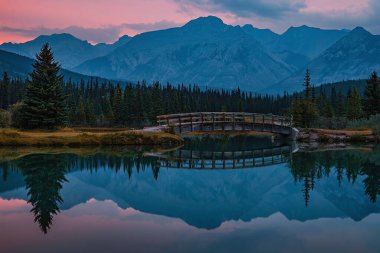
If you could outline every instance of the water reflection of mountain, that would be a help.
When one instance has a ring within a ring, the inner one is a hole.
[[[156,165],[157,157],[123,156],[100,154],[84,157],[73,155],[32,155],[0,165],[2,179],[0,186],[2,198],[22,198],[31,202],[40,222],[48,228],[53,214],[58,211],[57,207],[67,209],[93,198],[101,200],[110,199],[123,208],[131,207],[144,212],[179,218],[191,225],[200,228],[214,229],[227,220],[239,220],[247,221],[259,217],[267,217],[274,213],[280,212],[288,218],[302,221],[324,217],[349,217],[355,220],[360,220],[372,213],[380,213],[380,204],[378,199],[380,175],[378,152],[342,151],[306,153],[297,153],[292,155],[292,163],[245,170],[187,170],[157,169]],[[20,190],[24,186],[27,190]]]

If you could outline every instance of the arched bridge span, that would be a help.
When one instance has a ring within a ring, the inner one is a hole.
[[[160,128],[174,128],[175,133],[182,134],[197,132],[224,131],[250,131],[265,132],[283,135],[292,139],[295,140],[298,133],[297,129],[293,127],[292,122],[289,118],[270,114],[263,114],[239,112],[197,112],[195,113],[185,113],[179,114],[161,115],[157,117],[157,121]]]

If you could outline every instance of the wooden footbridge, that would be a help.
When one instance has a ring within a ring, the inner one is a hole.
[[[295,139],[298,133],[297,129],[293,127],[292,122],[289,118],[270,114],[262,114],[238,112],[197,112],[195,113],[188,113],[165,115],[158,116],[157,119],[158,124],[161,129],[169,128],[173,128],[176,133],[182,134],[194,132],[226,131],[248,131],[267,132],[281,135]]]
[[[157,161],[157,167],[161,168],[184,169],[212,170],[229,169],[242,169],[262,167],[272,165],[284,163],[290,161],[293,150],[292,146],[285,146],[281,147],[277,147],[242,151],[220,152],[199,151],[187,150],[178,150],[168,155],[160,156]]]

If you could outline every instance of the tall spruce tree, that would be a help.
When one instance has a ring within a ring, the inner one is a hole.
[[[7,72],[4,72],[3,75],[2,80],[0,83],[0,109],[5,109],[9,108],[11,102],[10,99],[10,88],[9,90],[10,84],[10,80]]]
[[[367,84],[364,95],[365,95],[363,102],[364,107],[364,111],[368,118],[370,115],[374,115],[380,113],[380,86],[378,77],[377,72],[373,72],[371,75],[369,80],[367,80]]]
[[[59,75],[60,66],[54,59],[52,50],[47,43],[42,46],[40,53],[36,56],[36,60],[33,65],[34,70],[30,75],[31,79],[27,85],[25,95],[23,100],[24,104],[21,111],[21,127],[28,129],[53,129],[65,125],[66,119],[66,112],[65,97],[62,86],[63,82],[63,76]]]
[[[349,91],[347,99],[347,106],[346,104],[347,111],[346,115],[349,120],[356,120],[362,117],[363,113],[362,109],[361,98],[359,93],[355,87],[354,89]]]
[[[305,75],[304,81],[305,91],[305,95],[306,99],[310,99],[311,87],[311,81],[310,72],[308,68],[307,69]]]
[[[311,94],[311,78],[309,69],[307,69],[305,75],[304,81],[305,91],[305,97],[300,99],[297,103],[293,103],[293,110],[292,114],[294,118],[294,122],[295,122],[297,126],[304,127],[308,128],[312,126],[314,122],[318,117],[318,110],[316,106],[315,91],[313,92],[314,94],[312,99]],[[297,108],[294,107],[299,107]]]
[[[113,101],[111,101],[113,105],[114,120],[114,124],[119,125],[121,125],[123,121],[123,109],[122,107],[123,103],[122,99],[123,97],[122,90],[120,84],[118,84],[115,91]]]

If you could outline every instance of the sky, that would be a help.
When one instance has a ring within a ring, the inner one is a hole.
[[[32,39],[42,34],[63,33],[70,33],[79,38],[94,43],[105,42],[109,43],[115,41],[121,36],[127,34],[132,36],[143,32],[181,26],[190,20],[198,17],[211,15],[220,17],[226,24],[237,25],[250,24],[259,28],[269,28],[278,33],[282,33],[291,26],[299,26],[304,25],[332,29],[351,29],[357,26],[361,26],[375,34],[380,34],[380,0],[79,0],[0,0],[0,43],[7,42],[24,42]]]

